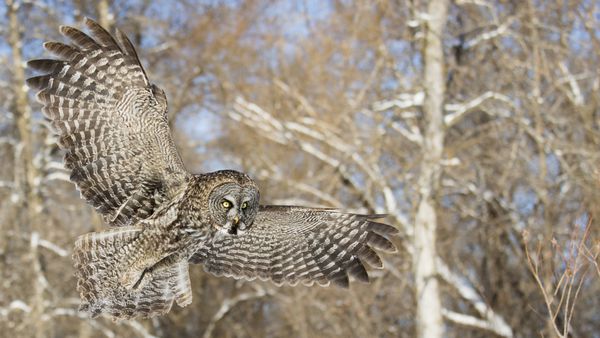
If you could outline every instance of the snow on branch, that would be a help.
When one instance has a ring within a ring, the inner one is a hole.
[[[67,257],[68,253],[68,251],[49,241],[44,239],[38,239],[38,245],[56,254],[61,257]]]
[[[64,170],[64,165],[62,162],[56,161],[48,161],[47,163],[46,161],[44,168],[47,170],[53,170],[51,169],[60,170]]]
[[[30,313],[31,311],[31,307],[21,300],[14,300],[6,307],[0,307],[0,316],[4,317],[8,316],[10,312],[18,310],[26,313]]]
[[[438,256],[436,263],[439,275],[443,280],[456,289],[462,298],[470,302],[478,313],[484,318],[477,321],[472,318],[467,319],[468,315],[461,315],[460,317],[455,313],[448,312],[444,315],[449,319],[461,320],[462,324],[467,325],[467,323],[476,323],[476,327],[485,328],[503,337],[513,337],[514,335],[511,328],[502,317],[495,313],[492,308],[488,306],[467,280],[451,271],[447,265]]]
[[[17,140],[11,137],[0,137],[0,144],[8,144],[14,146],[17,142]]]
[[[469,4],[476,5],[484,7],[491,7],[489,2],[481,0],[457,0],[456,3],[458,5],[462,5]]]
[[[33,265],[33,269],[37,276],[36,281],[37,285],[36,286],[37,289],[33,292],[42,292],[49,287],[49,283],[41,266],[38,259],[38,254],[37,250],[40,245],[39,244],[40,238],[39,233],[35,231],[31,233],[30,240],[30,246],[32,253],[33,258],[34,256]]]
[[[465,326],[474,327],[484,330],[488,331],[492,331],[497,333],[495,329],[489,321],[484,320],[477,318],[473,316],[467,315],[449,310],[444,308],[442,311],[442,315],[448,320],[457,324]],[[500,336],[507,337],[512,337],[512,331],[509,335],[508,331],[507,334],[500,334]]]
[[[398,95],[395,99],[389,100],[384,100],[373,103],[372,107],[373,111],[378,112],[384,111],[393,108],[397,108],[404,109],[412,107],[422,106],[426,94],[422,91],[413,94],[411,93],[403,93]]]
[[[422,134],[421,133],[417,126],[414,125],[410,126],[410,130],[404,127],[401,123],[397,122],[393,122],[391,125],[393,129],[397,131],[403,136],[410,141],[417,144],[422,144],[423,140]]]
[[[489,40],[494,39],[506,33],[509,29],[510,25],[512,25],[515,20],[514,17],[510,17],[503,23],[498,26],[494,29],[490,31],[482,33],[471,39],[466,41],[463,47],[466,49],[472,48],[481,43]]]
[[[13,189],[15,186],[14,182],[6,181],[0,181],[0,188],[6,188]]]
[[[508,96],[496,92],[488,91],[483,94],[465,103],[445,104],[445,110],[453,112],[444,116],[444,122],[446,127],[450,127],[454,125],[460,121],[465,115],[467,113],[473,110],[482,104],[486,101],[490,99],[494,99],[508,104],[512,106],[513,104],[511,100]]]
[[[55,180],[62,181],[71,182],[70,180],[70,176],[68,173],[63,171],[58,171],[60,172],[53,172],[45,176],[44,179],[46,181],[51,181]]]

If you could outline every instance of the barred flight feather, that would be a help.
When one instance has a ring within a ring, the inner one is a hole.
[[[334,210],[316,209],[296,207],[262,207],[249,231],[240,236],[224,237],[214,240],[203,248],[192,257],[192,262],[202,263],[207,271],[216,275],[238,278],[253,279],[257,277],[264,280],[269,279],[278,284],[288,283],[293,286],[299,282],[309,285],[316,281],[320,285],[327,285],[331,282],[342,287],[349,287],[349,276],[363,282],[369,282],[365,264],[375,268],[383,268],[383,263],[374,249],[395,253],[396,249],[387,237],[397,235],[397,230],[391,226],[372,221],[381,215],[370,216],[346,214]]]
[[[72,42],[73,46],[58,42],[47,42],[43,46],[60,60],[43,59],[30,61],[27,66],[47,74],[27,79],[28,85],[39,90],[37,99],[45,105],[42,110],[59,136],[58,145],[67,150],[64,160],[66,168],[72,170],[71,178],[77,185],[83,198],[92,204],[105,218],[108,223],[117,226],[130,225],[149,216],[158,203],[151,200],[156,195],[154,191],[145,190],[143,195],[135,195],[139,186],[158,188],[158,197],[166,197],[177,189],[172,185],[182,184],[189,174],[185,170],[170,135],[166,118],[166,97],[161,89],[150,84],[129,39],[118,31],[116,39],[94,21],[87,18],[85,22],[92,35],[92,37],[73,27],[61,26],[60,32]],[[155,133],[154,143],[148,147],[147,133]],[[164,180],[166,184],[155,184],[157,180]],[[148,207],[139,208],[138,204]]]

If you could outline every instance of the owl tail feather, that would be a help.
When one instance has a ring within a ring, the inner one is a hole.
[[[187,260],[177,260],[175,256],[170,256],[147,268],[138,269],[140,260],[135,257],[135,252],[140,252],[140,243],[139,239],[142,233],[142,227],[121,227],[98,233],[90,233],[79,237],[75,244],[73,255],[77,281],[77,288],[82,300],[80,311],[88,312],[92,318],[105,313],[114,319],[130,319],[136,317],[146,318],[167,313],[171,308],[174,300],[181,307],[188,305],[192,299]],[[133,282],[127,283],[128,279]]]

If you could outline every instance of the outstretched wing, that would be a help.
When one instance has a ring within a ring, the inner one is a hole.
[[[309,285],[315,283],[328,286],[330,282],[346,288],[349,284],[348,275],[365,282],[370,281],[364,263],[376,268],[382,268],[383,264],[374,249],[392,252],[396,251],[395,246],[386,238],[397,234],[397,230],[390,226],[372,220],[381,216],[369,216],[343,213],[334,210],[279,206],[261,207],[251,228],[241,235],[217,237],[193,256],[191,262],[202,263],[207,271],[214,274],[237,278],[253,279],[257,277],[264,280],[269,279],[278,284],[286,282],[293,285],[299,282]]]
[[[75,264],[78,290],[82,300],[80,310],[87,312],[93,317],[105,313],[116,319],[129,319],[140,316],[146,318],[168,313],[174,300],[181,308],[191,303],[192,295],[188,270],[189,263],[185,259],[180,261],[176,255],[171,255],[143,272],[140,277],[133,286],[129,287],[123,284],[123,276],[130,270],[132,265],[137,263],[148,255],[153,255],[144,247],[140,248],[139,243],[143,228],[136,226],[114,228],[100,233],[89,233],[78,238],[73,251],[73,257]]]
[[[172,140],[167,121],[167,104],[164,92],[149,82],[130,40],[118,29],[114,38],[96,22],[86,18],[85,23],[91,32],[91,37],[73,27],[61,26],[60,32],[71,41],[72,45],[55,42],[45,42],[44,47],[60,59],[55,60],[45,59],[29,61],[28,66],[47,74],[27,79],[28,86],[38,89],[37,99],[44,105],[42,111],[51,122],[59,137],[58,145],[67,151],[64,159],[65,167],[71,171],[70,179],[75,182],[83,198],[97,209],[109,224],[119,226],[133,224],[138,220],[149,217],[158,205],[175,194],[188,175]]]

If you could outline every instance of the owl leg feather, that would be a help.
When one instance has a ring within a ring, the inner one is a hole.
[[[175,299],[177,303],[180,307],[184,307],[188,305],[192,302],[192,297],[191,284],[189,276],[189,264],[187,260],[180,262],[176,265],[176,277],[171,280],[172,283],[171,288],[175,293]]]
[[[172,255],[165,258],[156,260],[161,255],[147,247],[143,227],[121,227],[98,233],[90,233],[79,237],[75,245],[73,256],[75,263],[78,290],[83,301],[79,310],[89,312],[92,318],[104,313],[116,319],[130,319],[138,316],[146,318],[164,314],[169,311],[174,300],[182,307],[192,302],[187,259]]]
[[[122,286],[129,290],[142,288],[146,283],[149,271],[159,260],[149,257],[149,258],[137,261],[132,264],[121,276],[119,280]]]

